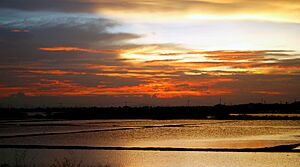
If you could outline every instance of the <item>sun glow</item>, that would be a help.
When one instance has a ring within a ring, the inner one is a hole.
[[[228,15],[213,15],[201,14],[195,13],[197,14],[192,14],[185,16],[188,19],[194,20],[211,21],[229,21],[238,20],[236,21],[243,20],[250,20],[263,21],[267,21],[282,22],[289,21],[294,22],[295,20],[296,19],[284,17],[280,16],[279,17],[274,15],[260,14],[250,14],[252,13],[246,14]]]
[[[151,61],[170,60],[176,60],[185,58],[185,55],[177,54],[179,52],[184,52],[182,51],[177,49],[160,48],[157,46],[146,46],[144,47],[127,50],[120,54],[121,58],[126,59],[132,62],[146,62]]]

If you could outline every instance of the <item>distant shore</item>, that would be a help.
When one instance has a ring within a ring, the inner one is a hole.
[[[300,120],[300,102],[280,104],[279,103],[271,104],[254,103],[234,105],[226,105],[220,104],[212,106],[176,106],[170,107],[156,106],[132,107],[128,106],[112,107],[61,107],[27,108],[0,108],[0,120],[46,119],[54,120],[63,119],[71,120],[82,119],[155,119],[159,120],[176,119],[223,119],[228,120],[232,119],[247,120],[259,120],[263,119],[268,120],[288,119],[295,120]]]

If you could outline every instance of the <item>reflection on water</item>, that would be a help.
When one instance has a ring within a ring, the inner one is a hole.
[[[106,121],[91,120],[87,121],[49,121],[35,122],[31,121],[27,122],[0,122],[0,145],[12,145],[16,144],[27,145],[31,144],[50,145],[87,146],[106,146],[110,147],[114,146],[129,147],[168,147],[191,148],[260,148],[286,144],[300,143],[300,122],[295,120],[257,120],[249,121],[227,120],[169,120],[165,121],[149,120],[112,120]],[[81,150],[64,150],[26,149],[26,153],[35,162],[39,164],[47,164],[55,158],[70,157],[77,160],[82,160],[93,164],[97,163],[106,164],[113,166],[135,167],[140,166],[248,166],[300,166],[300,153],[244,153],[222,152],[184,152],[176,151],[166,152],[144,151],[119,151],[101,150],[97,151]],[[0,161],[13,161],[20,149],[0,149]]]

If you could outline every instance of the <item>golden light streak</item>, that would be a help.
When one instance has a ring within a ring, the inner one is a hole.
[[[253,91],[252,93],[258,94],[271,95],[279,95],[288,94],[286,92],[282,92],[270,91]]]
[[[277,50],[239,51],[208,51],[182,50],[175,48],[174,50],[161,48],[154,46],[145,47],[127,50],[120,54],[120,57],[124,59],[128,59],[129,62],[136,63],[140,66],[149,65],[163,65],[171,67],[188,75],[213,74],[227,75],[235,73],[256,74],[285,74],[290,73],[294,74],[299,73],[298,67],[296,66],[281,67],[275,64],[284,60],[294,59],[298,58],[298,55],[291,51]],[[283,58],[282,53],[285,57]]]
[[[100,4],[97,11],[99,14],[121,20],[126,20],[130,22],[175,22],[179,20],[252,20],[263,21],[286,22],[293,22],[298,23],[300,22],[299,13],[300,2],[295,0],[281,0],[273,1],[269,0],[263,1],[252,1],[230,0],[232,1],[224,0],[215,0],[191,1],[183,0],[179,1],[163,0],[144,1],[136,0],[129,1],[126,3],[117,0],[116,3],[124,4],[122,5],[113,6],[106,4]]]

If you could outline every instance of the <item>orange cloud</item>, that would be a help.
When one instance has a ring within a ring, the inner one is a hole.
[[[70,95],[68,96],[78,95],[82,96],[89,95],[110,95],[114,96],[125,95],[139,96],[144,95],[154,96],[160,98],[169,98],[185,96],[217,96],[238,93],[237,91],[243,86],[235,88],[229,84],[237,85],[238,80],[233,78],[242,78],[240,77],[229,77],[236,74],[249,76],[259,74],[282,74],[289,75],[299,72],[299,65],[295,62],[291,61],[294,55],[290,54],[292,58],[288,61],[274,57],[277,51],[188,51],[187,50],[170,52],[170,48],[160,51],[152,48],[143,48],[130,51],[126,56],[132,56],[137,59],[142,58],[147,61],[137,61],[133,59],[129,61],[124,61],[118,65],[94,64],[81,64],[80,69],[92,71],[93,77],[102,76],[106,76],[98,78],[112,79],[109,84],[102,83],[97,86],[84,86],[69,80],[56,80],[42,79],[37,83],[30,83],[32,86],[22,88],[18,87],[4,87],[0,90],[6,94],[16,93],[20,91],[32,96],[47,95]],[[97,50],[73,47],[55,47],[51,48],[40,48],[40,50],[49,51],[77,51],[93,53],[116,53],[122,58],[128,52],[125,50]],[[49,75],[77,75],[86,74],[86,72],[78,72],[70,70],[41,70],[37,68],[33,69],[27,70],[18,70],[15,72],[20,72]],[[286,94],[285,92],[267,91],[256,91],[246,90],[249,93],[268,95],[277,95]],[[126,86],[126,82],[121,86],[115,87],[113,81],[114,79],[118,80],[133,80],[136,85]],[[272,59],[269,58],[271,53]]]
[[[220,60],[230,61],[247,60],[251,60],[264,59],[267,52],[263,51],[214,51],[212,52],[206,52],[210,54],[211,55],[205,56],[209,59]]]
[[[94,69],[108,72],[109,71],[120,71],[127,70],[128,67],[123,65],[122,66],[118,66],[102,65],[96,65],[91,64],[84,66],[89,69]]]
[[[288,57],[291,61],[294,57],[295,60],[300,56],[292,51],[286,50],[276,50],[232,51],[187,51],[171,52],[155,51],[156,47],[152,47],[140,53],[136,55],[128,54],[123,54],[121,55],[126,56],[132,57],[136,58],[129,61],[132,62],[139,63],[140,66],[161,66],[161,67],[169,70],[171,68],[175,69],[179,72],[182,72],[187,75],[200,75],[204,74],[221,75],[244,74],[294,74],[299,73],[299,67],[295,63],[284,66],[280,64]],[[142,54],[141,56],[137,55]]]
[[[18,33],[22,33],[20,32],[27,33],[31,31],[27,29],[25,29],[21,30],[23,29],[13,29],[9,31],[11,32]]]
[[[131,78],[129,77],[138,78],[142,78],[161,77],[165,77],[178,76],[178,74],[174,74],[179,71],[181,70],[169,69],[154,69],[150,67],[146,67],[142,66],[138,67],[134,67],[126,65],[119,66],[99,65],[87,65],[86,68],[101,70],[101,73],[96,73],[97,76],[107,76],[114,77]]]
[[[157,74],[152,74],[136,73],[98,73],[95,75],[100,76],[106,76],[113,77],[130,78],[143,78],[160,77],[167,77],[176,76],[178,75],[165,73]]]
[[[109,85],[105,85],[104,86],[102,82],[101,85],[94,87],[82,86],[69,80],[64,80],[42,79],[37,83],[34,84],[34,85],[22,88],[18,87],[2,87],[0,90],[3,94],[7,95],[17,93],[21,91],[31,96],[36,96],[45,95],[49,96],[60,95],[78,95],[82,96],[89,95],[145,95],[154,96],[160,98],[169,98],[185,96],[214,96],[232,93],[233,91],[229,89],[209,88],[217,83],[226,82],[231,82],[235,80],[230,79],[222,78],[214,80],[213,79],[205,81],[200,82],[194,81],[186,81],[176,80],[165,78],[161,78],[159,79],[151,79],[147,80],[142,84],[131,86],[110,87]]]
[[[279,69],[270,63],[280,62],[281,58],[277,59],[276,56],[280,57],[283,53],[286,58],[287,54],[291,57],[296,55],[287,53],[293,51],[281,50],[235,51],[199,51],[191,50],[191,51],[175,48],[173,53],[171,47],[157,46],[151,46],[139,47],[134,49],[120,50],[98,50],[74,47],[62,47],[40,48],[40,50],[49,51],[77,51],[93,53],[115,53],[125,60],[123,66],[95,65],[88,65],[87,68],[96,69],[107,72],[113,72],[111,73],[99,73],[96,75],[118,77],[135,77],[139,78],[148,77],[152,77],[155,72],[153,70],[151,73],[144,70],[136,71],[128,70],[133,67],[132,63],[139,67],[161,66],[160,76],[176,76],[174,73],[182,72],[183,74],[192,75],[208,74],[219,75],[227,75],[237,73],[258,74],[283,73],[285,72]],[[297,73],[297,69],[290,67],[284,67],[287,69],[286,73]]]
[[[228,94],[232,92],[232,90],[228,89],[218,89],[214,88],[200,89],[194,88],[198,86],[203,86],[206,84],[213,85],[217,83],[218,82],[226,82],[230,81],[225,79],[223,80],[221,79],[216,81],[212,81],[212,83],[209,83],[209,81],[196,83],[198,82],[190,82],[177,80],[167,79],[152,79],[147,82],[148,83],[138,85],[136,86],[126,86],[115,88],[106,88],[102,90],[106,92],[106,93],[111,94],[118,94],[141,95],[146,95],[155,96],[159,98],[169,98],[185,96],[214,96],[219,95]]]
[[[71,71],[55,70],[18,70],[15,72],[26,72],[40,74],[56,75],[80,75],[87,74],[84,72],[77,72]]]
[[[41,79],[39,83],[35,84],[42,87],[60,86],[67,87],[72,87],[74,86],[74,82],[73,84],[70,80],[65,80],[61,81],[59,80],[45,79]]]
[[[286,92],[282,92],[270,91],[253,91],[252,93],[258,94],[271,95],[279,95],[288,94]]]
[[[27,88],[21,87],[10,87],[2,85],[0,85],[0,97],[4,97],[8,96],[12,94],[17,94],[15,93],[21,92],[25,90],[27,90]]]
[[[121,50],[111,50],[107,49],[99,50],[84,48],[74,47],[45,47],[43,48],[39,48],[39,50],[46,51],[78,51],[82,52],[95,53],[120,53],[123,51]]]

